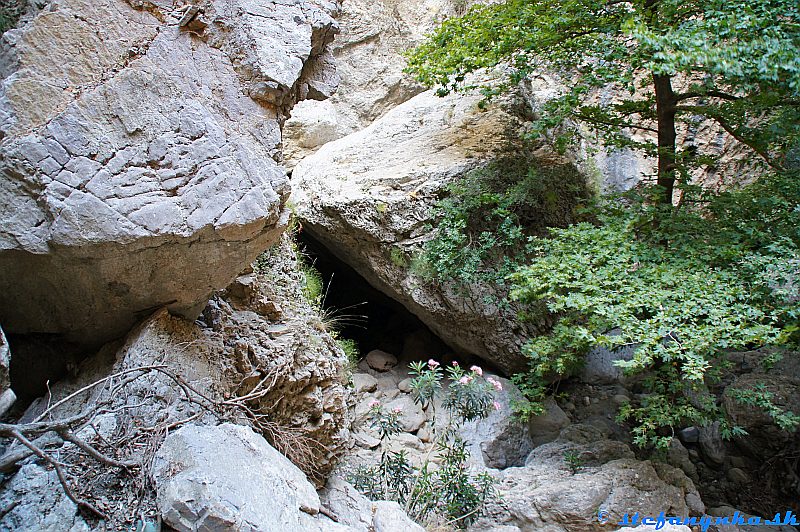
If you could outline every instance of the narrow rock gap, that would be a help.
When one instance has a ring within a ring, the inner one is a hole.
[[[453,357],[453,351],[419,319],[401,304],[372,286],[351,267],[339,259],[317,240],[304,231],[297,237],[308,262],[320,273],[323,281],[323,310],[332,322],[340,337],[355,340],[363,357],[372,350],[380,350],[393,354],[404,363],[428,358],[449,359]]]

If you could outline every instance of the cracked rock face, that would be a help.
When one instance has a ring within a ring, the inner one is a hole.
[[[420,43],[441,20],[457,14],[471,3],[452,0],[348,0],[343,3],[338,20],[342,30],[330,48],[341,77],[341,87],[330,99],[324,102],[304,101],[295,108],[286,124],[285,137],[285,153],[288,166],[292,166],[327,142],[340,138],[363,128],[395,107],[422,92],[424,88],[403,71],[407,63],[402,52]]]
[[[0,323],[11,333],[56,333],[83,344],[96,345],[125,333],[137,319],[166,304],[171,311],[195,318],[213,290],[226,286],[244,266],[275,241],[285,226],[288,182],[280,163],[281,124],[293,103],[303,97],[325,98],[337,84],[327,48],[336,31],[334,2],[244,0],[204,2],[193,7],[165,1],[54,0],[21,28],[7,32],[0,43]]]

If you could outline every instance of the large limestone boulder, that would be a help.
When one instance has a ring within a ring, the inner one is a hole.
[[[614,525],[626,514],[657,515],[661,512],[671,515],[702,515],[705,509],[691,480],[680,470],[664,464],[636,460],[632,452],[625,444],[605,439],[591,427],[574,425],[564,431],[559,439],[536,448],[531,453],[524,467],[509,468],[497,473],[498,487],[501,497],[489,502],[486,513],[470,530],[476,532],[502,529],[497,527],[516,527],[521,530],[547,530],[551,532],[582,532],[587,530],[618,529]],[[569,453],[579,458],[582,468],[574,473],[570,471],[564,457]],[[598,514],[607,519],[605,527],[598,524]]]
[[[434,285],[411,272],[410,257],[431,234],[426,226],[431,220],[431,209],[444,192],[445,187],[471,170],[485,166],[495,159],[514,150],[522,124],[516,113],[519,101],[512,97],[497,101],[484,110],[479,106],[482,97],[476,94],[456,95],[440,98],[429,90],[400,105],[365,129],[328,144],[299,163],[293,171],[293,203],[306,231],[320,241],[340,259],[355,269],[372,285],[404,305],[453,348],[489,359],[508,372],[524,366],[519,349],[531,332],[518,323],[514,310],[485,302],[491,287],[477,287],[468,295],[452,286]]]
[[[61,0],[52,2],[21,28],[7,32],[0,42],[0,306],[0,318],[7,332],[62,334],[76,343],[97,345],[123,334],[139,319],[161,305],[194,319],[213,290],[225,287],[241,269],[278,238],[285,225],[288,183],[280,161],[280,124],[296,99],[329,96],[335,84],[327,46],[336,31],[334,2],[269,2],[265,0],[205,1],[192,7],[185,2],[105,0]]]
[[[350,484],[337,476],[332,476],[320,494],[321,502],[331,514],[335,516],[340,524],[345,525],[358,532],[393,532],[397,531],[414,532],[425,532],[422,527],[410,519],[403,509],[398,503],[391,501],[370,501],[360,493]]]
[[[292,117],[287,121],[285,130],[287,163],[291,166],[326,143],[362,129],[393,108],[425,90],[411,76],[403,73],[406,63],[403,52],[417,44],[444,18],[457,14],[469,3],[452,0],[348,0],[342,3],[341,13],[337,18],[342,30],[330,47],[341,79],[338,91],[326,102],[310,101],[304,102],[292,111]]]
[[[179,531],[186,532],[198,530],[267,530],[273,527],[292,532],[309,530],[309,517],[319,515],[320,501],[314,488],[299,469],[249,428],[228,423],[216,427],[189,425],[182,427],[168,436],[155,455],[152,468],[161,515],[167,524]]]
[[[527,426],[513,413],[513,402],[522,400],[522,394],[512,382],[501,377],[493,376],[502,386],[502,391],[495,394],[499,408],[491,412],[486,418],[465,422],[459,429],[459,435],[468,445],[471,460],[480,466],[499,469],[523,465],[534,444]]]

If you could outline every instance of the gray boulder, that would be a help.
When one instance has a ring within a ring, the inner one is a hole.
[[[596,347],[589,351],[585,358],[585,363],[578,377],[584,382],[591,384],[612,384],[625,383],[626,380],[622,369],[614,364],[617,360],[625,361],[632,359],[636,346],[626,346],[613,351],[603,347]]]
[[[336,517],[339,523],[359,532],[424,532],[423,528],[410,519],[397,502],[383,501],[371,502],[362,495],[351,485],[335,475],[328,482],[326,486],[320,493],[321,500],[326,509]]]
[[[703,457],[707,463],[713,466],[720,466],[725,462],[726,451],[724,443],[722,439],[719,422],[715,420],[712,424],[699,428],[699,444]]]
[[[182,427],[168,436],[155,455],[152,468],[157,494],[157,501],[164,521],[178,531],[265,530],[276,528],[289,532],[306,530],[306,524],[302,514],[315,515],[319,513],[320,501],[314,487],[298,468],[249,428],[231,424],[224,424],[216,427],[189,425]]]
[[[372,502],[367,499],[350,484],[334,474],[328,481],[325,487],[319,493],[322,504],[337,518],[339,523],[349,526],[361,532],[369,532],[373,525],[372,512]]]
[[[509,467],[523,465],[534,445],[527,427],[525,423],[520,421],[514,417],[511,404],[515,400],[521,399],[521,394],[514,384],[507,380],[499,377],[493,377],[503,385],[503,392],[497,393],[497,400],[501,409],[492,411],[489,416],[483,419],[467,422],[460,427],[459,432],[463,440],[468,443],[471,457],[474,462],[489,468],[503,469]]]
[[[410,519],[403,509],[397,502],[391,501],[379,501],[373,504],[374,514],[374,518],[373,523],[375,532],[425,532],[425,529]]]
[[[44,532],[88,532],[93,529],[78,513],[78,507],[64,494],[55,472],[33,463],[29,463],[22,466],[4,487],[0,497],[1,507],[9,509],[3,519],[0,530],[34,530]]]
[[[544,410],[542,414],[531,417],[528,423],[528,430],[533,445],[537,446],[554,440],[558,437],[562,430],[570,424],[570,419],[558,405],[552,397],[548,397],[544,402]]]
[[[366,357],[366,361],[370,368],[380,372],[384,372],[389,370],[398,364],[397,358],[392,354],[379,350],[371,350]]]
[[[416,432],[427,420],[426,415],[419,404],[414,402],[410,395],[403,395],[393,400],[387,404],[385,408],[389,411],[396,409],[400,409],[399,420],[402,429],[406,432]]]
[[[632,452],[625,444],[601,438],[593,428],[572,424],[558,440],[540,446],[532,451],[524,467],[512,467],[497,473],[500,498],[489,502],[486,513],[470,530],[477,532],[495,530],[502,526],[517,527],[521,530],[546,530],[550,532],[581,532],[598,529],[598,510],[607,512],[609,526],[620,521],[624,514],[639,512],[645,515],[657,515],[662,511],[670,515],[701,515],[705,507],[694,508],[690,503],[699,497],[692,481],[680,470],[667,465],[636,460]],[[573,474],[564,461],[568,452],[581,459],[582,469]]]
[[[361,393],[374,392],[377,387],[377,380],[373,376],[366,373],[354,373],[352,376],[353,387],[357,393]]]
[[[0,43],[0,227],[0,318],[7,332],[60,334],[77,343],[95,346],[124,334],[137,320],[161,306],[194,319],[214,290],[224,288],[255,256],[275,242],[287,220],[288,182],[280,161],[280,126],[293,102],[304,96],[323,97],[326,48],[335,33],[334,2],[270,2],[260,0],[210,1],[190,13],[163,0],[146,3],[152,8],[136,10],[126,0],[65,0],[54,3],[20,28],[7,32]]]

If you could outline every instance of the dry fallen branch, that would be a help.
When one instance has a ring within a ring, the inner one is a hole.
[[[91,502],[77,495],[70,485],[66,465],[55,458],[48,449],[62,447],[66,442],[74,445],[77,451],[103,466],[117,468],[127,473],[132,469],[139,468],[139,503],[135,510],[140,511],[143,498],[141,491],[149,485],[145,472],[158,446],[171,430],[199,418],[207,412],[222,420],[231,421],[244,417],[251,423],[254,429],[264,435],[276,449],[312,476],[319,474],[316,464],[318,454],[329,452],[325,446],[306,435],[302,429],[285,427],[269,419],[257,405],[274,387],[279,377],[278,371],[268,372],[253,389],[243,395],[223,400],[216,400],[199,390],[180,375],[163,364],[125,369],[83,387],[51,405],[30,423],[14,424],[0,424],[0,437],[12,438],[15,442],[0,459],[0,471],[9,472],[22,460],[35,456],[53,467],[66,496],[82,510],[102,519],[108,519],[107,515]],[[106,454],[79,436],[81,429],[90,425],[97,416],[110,413],[120,415],[143,406],[148,403],[115,405],[115,401],[129,384],[151,374],[159,374],[172,381],[180,392],[179,400],[197,406],[200,410],[180,420],[164,420],[152,426],[139,426],[135,421],[131,426],[139,436],[126,433],[112,445],[100,438],[108,447],[120,449],[145,449],[139,460],[120,460]],[[79,413],[60,418],[56,415],[58,411],[86,394],[94,395]]]

